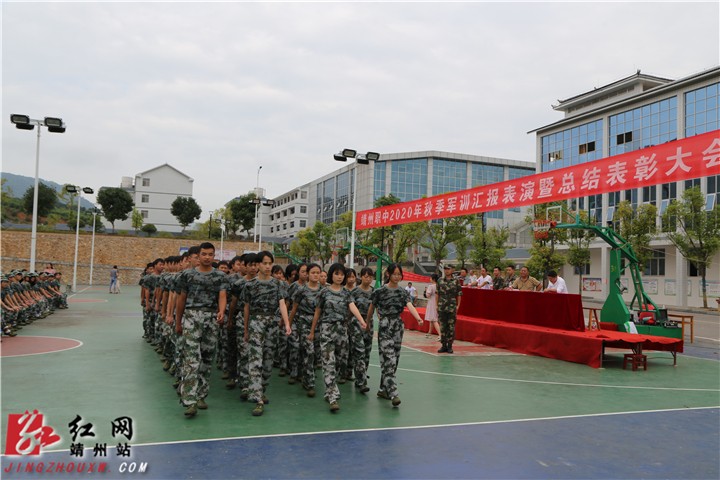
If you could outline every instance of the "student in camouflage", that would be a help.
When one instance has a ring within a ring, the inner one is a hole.
[[[244,337],[248,344],[248,371],[249,375],[248,396],[248,401],[254,401],[256,405],[252,412],[253,417],[263,415],[264,405],[268,402],[265,392],[272,374],[274,351],[274,344],[272,336],[275,310],[279,308],[285,327],[286,336],[291,332],[285,300],[288,291],[281,282],[270,275],[274,260],[273,255],[266,250],[256,254],[255,261],[258,265],[258,276],[245,284],[243,292],[244,308]]]
[[[235,282],[232,287],[233,300],[235,303],[235,308],[230,310],[236,312],[235,319],[237,339],[237,384],[241,390],[240,399],[244,401],[248,399],[249,393],[249,373],[248,369],[249,359],[249,344],[245,337],[244,320],[244,290],[246,283],[253,279],[257,276],[258,269],[258,265],[256,261],[256,254],[249,253],[245,255],[245,277]]]
[[[229,292],[231,300],[229,302],[227,324],[227,363],[223,378],[227,380],[226,385],[226,389],[234,389],[237,385],[238,345],[238,336],[236,326],[235,312],[237,311],[237,293],[234,289],[234,285],[244,277],[246,268],[245,263],[245,255],[235,257],[230,261],[231,271],[228,280],[230,284],[230,288]]]
[[[289,368],[288,364],[289,358],[289,352],[290,336],[285,336],[282,331],[281,320],[278,326],[277,345],[274,366],[279,367],[279,376],[283,377],[288,374]],[[291,287],[295,284],[299,277],[299,266],[294,264],[288,264],[284,272],[284,276],[288,291],[288,296],[286,300],[286,306],[289,313],[292,308],[292,296]]]
[[[299,380],[306,391],[308,397],[315,397],[315,353],[314,342],[309,337],[318,297],[322,289],[319,284],[321,269],[319,265],[313,263],[306,266],[307,278],[307,283],[297,286],[292,297],[293,305],[290,317],[291,326],[293,333],[290,337],[291,342],[290,352],[297,352],[297,359],[291,357],[290,364],[291,369],[288,383],[293,384]]]
[[[224,321],[228,284],[226,275],[212,267],[215,249],[210,242],[200,244],[199,266],[186,272],[178,280],[178,295],[176,307],[176,332],[183,335],[182,378],[180,386],[181,402],[186,408],[184,414],[189,417],[196,415],[198,409],[206,409],[208,406],[205,400],[209,392],[209,379],[213,360],[217,346],[218,328]]]
[[[367,384],[367,367],[369,363],[369,357],[372,349],[373,333],[373,325],[372,318],[366,322],[367,324],[365,329],[361,328],[358,322],[351,322],[349,326],[348,334],[355,362],[354,366],[355,380],[355,386],[364,394],[370,390]],[[350,291],[354,302],[360,313],[363,318],[367,318],[367,314],[372,301],[374,273],[370,267],[364,267],[360,273],[360,284]]]
[[[349,380],[353,380],[353,373],[355,366],[354,348],[353,339],[350,334],[351,329],[353,324],[357,324],[352,320],[352,314],[348,311],[344,320],[345,334],[347,341],[343,346],[339,353],[337,360],[338,384],[344,384]],[[353,268],[346,268],[345,285],[345,289],[351,292],[356,288],[357,274]]]
[[[347,341],[347,330],[344,323],[348,310],[352,313],[362,328],[366,328],[366,324],[354,303],[350,292],[344,286],[346,278],[345,267],[339,263],[334,263],[328,271],[329,286],[321,290],[308,339],[312,341],[318,321],[322,318],[320,333],[320,337],[322,353],[322,363],[325,386],[325,400],[330,403],[330,411],[334,413],[339,410],[339,403],[340,393],[336,382],[338,373],[336,366],[337,356]]]
[[[367,322],[371,322],[373,313],[377,310],[379,319],[378,326],[378,345],[381,364],[381,372],[380,389],[376,395],[380,398],[391,400],[393,407],[399,406],[401,402],[398,393],[396,376],[404,330],[404,325],[400,317],[403,310],[406,306],[419,325],[423,325],[423,321],[412,303],[408,292],[399,286],[399,282],[403,279],[402,269],[399,264],[392,263],[386,269],[387,284],[374,291],[371,297],[372,301],[366,317]]]
[[[462,295],[462,289],[461,285],[453,275],[453,267],[450,263],[443,266],[444,277],[437,280],[438,318],[441,328],[441,339],[442,345],[437,353],[454,353],[452,347],[455,336],[455,327],[457,314],[460,304],[460,298]]]

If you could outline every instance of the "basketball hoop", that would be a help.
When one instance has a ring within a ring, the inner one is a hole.
[[[545,219],[537,219],[533,221],[534,238],[537,240],[544,240],[549,238],[549,230],[557,225],[557,222],[551,220]]]

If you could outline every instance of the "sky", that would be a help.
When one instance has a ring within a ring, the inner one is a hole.
[[[33,118],[62,117],[68,128],[63,135],[41,131],[40,178],[94,188],[120,185],[121,179],[167,163],[194,179],[193,196],[204,210],[201,220],[236,196],[246,194],[259,183],[270,199],[343,166],[331,156],[343,148],[390,153],[430,150],[535,161],[535,136],[527,132],[563,118],[551,105],[641,71],[665,78],[679,79],[720,64],[720,3],[697,3],[341,3],[180,3],[2,3],[2,171],[35,176],[35,132],[16,130],[9,121],[10,113],[26,114]]]

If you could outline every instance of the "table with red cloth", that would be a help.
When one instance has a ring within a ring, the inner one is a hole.
[[[579,295],[530,292],[482,290],[471,288],[463,288],[463,295],[456,323],[456,339],[506,349],[520,353],[586,364],[601,369],[605,347],[628,348],[636,353],[645,350],[670,351],[676,361],[675,353],[682,352],[682,340],[671,338],[640,334],[633,334],[615,331],[585,331],[581,299]],[[419,330],[419,325],[406,310],[401,316],[407,329]],[[419,316],[424,317],[424,309],[418,308]]]

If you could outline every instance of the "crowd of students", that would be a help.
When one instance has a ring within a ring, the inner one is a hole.
[[[241,255],[229,261],[214,262],[215,247],[207,242],[191,248],[183,255],[157,259],[149,264],[140,282],[144,337],[163,358],[163,367],[172,377],[186,417],[193,417],[201,410],[208,409],[209,377],[214,364],[222,369],[227,389],[240,389],[240,398],[254,404],[250,414],[261,417],[270,401],[266,393],[275,368],[291,384],[299,384],[309,398],[316,397],[316,367],[321,366],[325,391],[324,397],[333,413],[339,411],[341,394],[338,385],[351,381],[361,394],[369,392],[367,371],[373,340],[373,315],[377,312],[378,342],[381,370],[378,398],[389,400],[393,408],[400,405],[396,374],[404,330],[400,315],[406,307],[418,322],[422,322],[407,292],[398,284],[402,279],[402,268],[394,263],[387,267],[385,284],[377,290],[372,287],[375,276],[371,268],[363,268],[359,274],[336,262],[326,272],[317,264],[288,265],[285,269],[275,264],[273,255],[266,251]]]
[[[12,270],[7,274],[1,276],[1,286],[0,291],[1,297],[0,312],[2,335],[14,337],[25,326],[36,320],[44,318],[51,314],[57,309],[67,309],[67,295],[62,292],[62,273],[57,272],[53,269],[47,269],[39,273],[31,272],[24,270]]]

